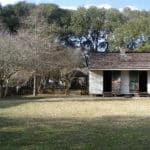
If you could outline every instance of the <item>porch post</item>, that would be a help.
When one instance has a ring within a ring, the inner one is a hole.
[[[120,86],[121,90],[120,93],[123,94],[129,94],[130,93],[129,82],[130,78],[129,80],[129,71],[121,71],[121,88]]]
[[[148,71],[147,74],[147,93],[150,94],[150,71]]]

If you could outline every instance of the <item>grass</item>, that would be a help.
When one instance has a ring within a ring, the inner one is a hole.
[[[2,99],[7,100],[35,100],[42,99],[57,98],[65,98],[80,97],[87,97],[89,96],[82,95],[78,94],[80,95],[74,94],[67,95],[63,94],[39,94],[35,96],[28,94],[30,95],[21,95],[15,96],[17,95],[13,96],[7,97]]]
[[[21,95],[15,96],[17,95],[13,96],[12,96],[4,98],[6,100],[33,100],[42,99],[53,98],[57,98],[64,97],[64,98],[68,96],[61,94],[60,95],[58,94],[54,95],[56,94],[39,94],[35,96],[31,95]]]
[[[0,101],[0,150],[69,150],[76,150],[80,149],[87,150],[132,150],[146,150],[150,149],[150,100],[146,99],[136,100],[129,99],[125,101],[118,100],[85,101],[76,101],[48,102],[44,101],[40,102],[36,101],[16,101],[12,100],[8,101]]]

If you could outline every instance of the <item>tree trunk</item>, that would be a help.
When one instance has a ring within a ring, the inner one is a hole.
[[[0,98],[3,98],[3,81],[4,80],[0,79]]]
[[[36,94],[37,90],[36,92],[37,86],[36,88],[37,82],[36,71],[33,76],[33,96],[36,96],[37,92]]]
[[[66,84],[65,95],[70,95],[70,88],[71,84],[70,81],[67,81]]]
[[[3,87],[4,86],[0,85],[0,98],[3,98]]]
[[[42,78],[39,78],[37,82],[38,83],[37,88],[37,93],[40,94],[38,93],[43,94],[43,89],[42,82]]]
[[[19,92],[20,86],[16,86],[16,92],[18,96],[19,94]]]
[[[9,88],[8,85],[6,85],[4,93],[4,98],[7,97]]]
[[[9,88],[8,83],[9,83],[9,79],[6,79],[5,82],[4,94],[3,92],[4,95],[3,96],[4,98],[8,96],[8,92]]]

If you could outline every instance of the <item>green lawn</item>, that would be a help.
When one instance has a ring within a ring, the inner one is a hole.
[[[8,101],[0,101],[0,150],[69,150],[79,150],[77,149],[89,150],[146,150],[150,149],[150,100],[143,100],[145,99],[138,100],[129,99],[125,100],[120,100],[81,101],[77,101],[47,102],[27,101],[23,100],[19,101],[12,100]]]

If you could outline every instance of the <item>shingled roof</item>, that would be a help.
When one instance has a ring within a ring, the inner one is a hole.
[[[150,70],[150,53],[130,53],[128,52],[124,54],[118,53],[111,53],[105,52],[107,53],[93,53],[90,55],[89,68],[91,70],[120,70],[118,69],[123,70]]]

